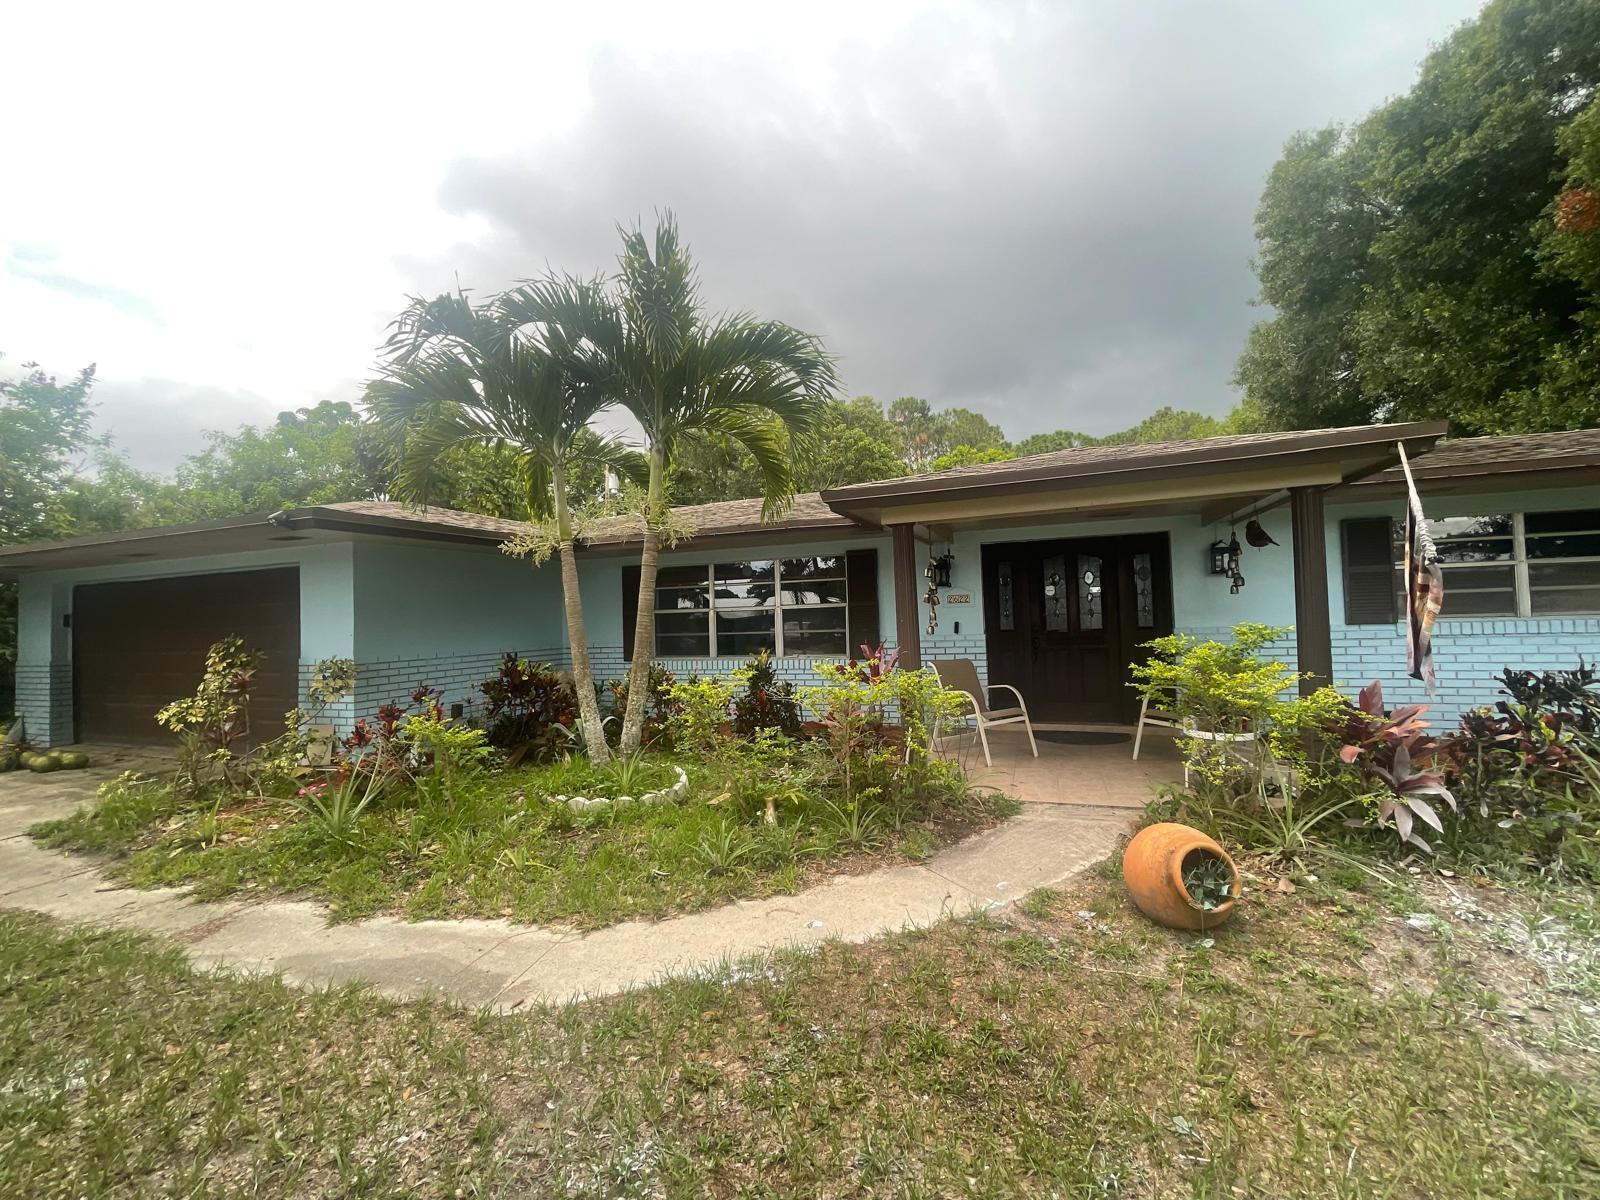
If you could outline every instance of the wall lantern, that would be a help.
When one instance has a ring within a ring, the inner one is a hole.
[[[936,587],[949,589],[952,585],[953,554],[948,552],[932,558],[930,565],[933,583]]]
[[[1210,548],[1210,574],[1220,576],[1232,574],[1228,559],[1229,547],[1227,543],[1220,541],[1214,541]]]

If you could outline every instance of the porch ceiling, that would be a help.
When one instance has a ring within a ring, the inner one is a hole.
[[[1167,514],[1201,514],[1211,519],[1283,498],[1290,488],[1330,488],[1386,470],[1398,461],[1396,446],[1403,442],[1412,457],[1424,454],[1446,431],[1443,421],[1201,439],[1179,442],[1072,450],[823,492],[822,499],[836,512],[879,526],[916,524],[968,528],[1075,517],[1100,519]]]

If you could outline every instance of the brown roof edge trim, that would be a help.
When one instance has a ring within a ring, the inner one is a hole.
[[[1512,458],[1455,465],[1445,464],[1429,466],[1425,460],[1412,464],[1412,475],[1419,479],[1467,478],[1478,475],[1486,475],[1592,469],[1600,465],[1600,453],[1583,455],[1572,454],[1529,459]],[[1363,486],[1395,482],[1382,473],[1350,481],[1349,486]]]
[[[428,540],[475,542],[498,544],[510,537],[510,532],[476,529],[467,526],[446,524],[421,518],[402,518],[317,507],[284,510],[270,515],[269,522],[287,529],[315,528],[335,532],[358,533],[376,533],[389,536],[418,538]]]
[[[1191,449],[1139,456],[1129,460],[1106,458],[1079,464],[1057,462],[1012,468],[966,473],[947,478],[937,476],[923,477],[914,482],[891,480],[824,491],[820,495],[824,503],[851,505],[944,493],[1029,484],[1048,486],[1051,482],[1100,475],[1127,474],[1180,467],[1195,468],[1325,451],[1331,452],[1400,441],[1438,440],[1448,432],[1446,421],[1371,426],[1354,433],[1344,429],[1335,433],[1307,431],[1304,437],[1286,437],[1279,442],[1241,446],[1231,442],[1209,449]]]
[[[89,548],[102,545],[117,545],[147,540],[270,524],[272,514],[258,513],[235,517],[221,518],[175,526],[156,526],[147,528],[86,535],[78,537],[47,542],[32,542],[0,547],[0,559],[67,549]]]
[[[881,530],[863,521],[842,515],[836,520],[818,520],[774,526],[758,524],[719,528],[713,531],[697,533],[683,540],[680,545],[690,545],[734,537],[770,536],[775,540],[783,540],[790,534],[835,533],[846,536],[869,535],[881,535]],[[625,537],[607,537],[579,540],[580,548],[607,549],[637,544],[641,541],[640,537],[632,535]]]

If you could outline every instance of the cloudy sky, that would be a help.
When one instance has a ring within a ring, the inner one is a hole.
[[[1147,0],[1143,3],[731,4],[176,5],[18,5],[0,22],[9,43],[0,88],[6,166],[0,217],[0,370],[34,358],[59,373],[96,361],[102,424],[139,466],[164,469],[201,444],[203,428],[230,428],[326,398],[356,400],[384,326],[410,294],[461,284],[485,292],[550,265],[586,274],[613,262],[616,225],[671,206],[699,259],[709,302],[786,320],[825,336],[851,394],[916,395],[982,410],[1016,436],[1064,426],[1099,433],[1125,427],[1164,404],[1220,413],[1231,407],[1230,370],[1253,319],[1252,214],[1262,183],[1284,140],[1296,130],[1353,118],[1408,85],[1428,47],[1478,7],[1472,0]]]

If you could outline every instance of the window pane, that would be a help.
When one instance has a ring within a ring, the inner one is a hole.
[[[1535,589],[1552,586],[1600,586],[1600,563],[1552,562],[1543,562],[1529,564],[1529,579],[1531,587]]]
[[[704,587],[708,578],[708,571],[705,565],[693,566],[664,566],[658,568],[656,584],[658,588],[678,587],[698,585]]]
[[[1510,561],[1514,557],[1514,540],[1508,538],[1452,539],[1435,542],[1443,563]]]
[[[1473,566],[1446,566],[1443,573],[1448,607],[1448,597],[1465,589],[1495,589],[1514,590],[1514,568],[1510,566]]]
[[[803,631],[826,631],[843,633],[845,629],[845,611],[842,607],[806,609],[785,612],[783,620],[786,644],[791,633]]]
[[[1103,593],[1102,562],[1100,556],[1078,555],[1076,559],[1077,588],[1079,625],[1082,630],[1098,630],[1102,628],[1102,597]]]
[[[1044,559],[1042,566],[1042,587],[1046,629],[1050,631],[1069,631],[1067,598],[1071,581],[1067,579],[1064,557],[1058,555]]]
[[[1009,561],[999,562],[997,569],[997,603],[999,628],[1004,631],[1014,630],[1014,605],[1012,565]]]
[[[1512,591],[1487,591],[1471,592],[1451,589],[1447,577],[1443,615],[1447,617],[1478,616],[1515,616],[1515,597]]]
[[[747,560],[715,564],[714,575],[717,580],[732,580],[773,579],[773,560]]]
[[[842,604],[846,598],[846,587],[844,578],[832,579],[804,578],[798,579],[785,573],[783,581],[782,604],[789,605]]]
[[[1488,516],[1452,517],[1428,520],[1427,525],[1428,533],[1436,542],[1448,538],[1460,537],[1511,536],[1513,527],[1512,518],[1508,513]]]
[[[809,654],[826,655],[846,655],[846,633],[842,630],[836,632],[820,631],[789,633],[786,628],[785,637],[785,655]]]
[[[845,574],[845,559],[841,556],[824,556],[822,557],[783,560],[781,566],[782,574],[786,583],[798,578],[836,577],[841,579]]]
[[[1600,584],[1592,586],[1551,590],[1533,589],[1531,596],[1531,608],[1534,615],[1565,614],[1587,614],[1600,613]]]
[[[1582,557],[1600,557],[1600,533],[1568,533],[1526,537],[1527,556],[1531,559],[1544,559]]]
[[[703,612],[670,612],[657,615],[657,654],[667,656],[705,656],[709,654],[709,614]]]
[[[715,606],[719,608],[745,608],[771,606],[776,601],[773,579],[769,576],[761,579],[718,579],[715,586]]]
[[[1155,624],[1155,611],[1153,581],[1153,560],[1151,555],[1146,552],[1133,555],[1132,564],[1135,592],[1137,625],[1141,628],[1153,628]]]
[[[775,651],[774,622],[772,612],[718,612],[717,617],[717,650],[719,655],[745,656],[763,649]]]
[[[702,582],[699,587],[681,588],[658,588],[656,592],[656,610],[690,610],[707,608],[709,601],[708,587]]]
[[[1525,529],[1528,534],[1600,531],[1600,510],[1574,510],[1560,512],[1528,513],[1524,515]]]

